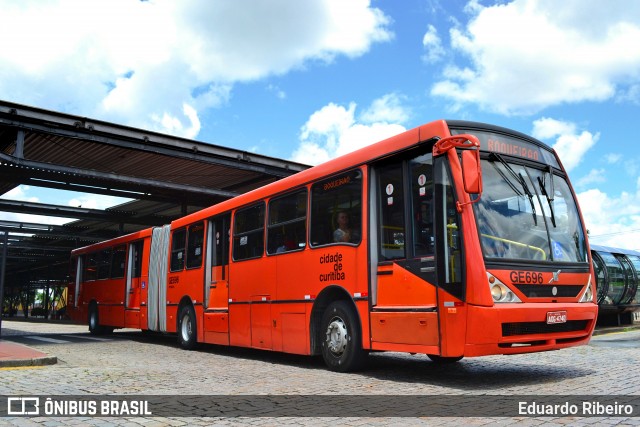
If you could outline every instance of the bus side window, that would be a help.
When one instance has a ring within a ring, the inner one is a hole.
[[[362,175],[360,170],[356,169],[313,184],[311,198],[311,222],[310,226],[311,246],[320,246],[333,243],[346,244],[359,244],[361,240],[362,182]]]
[[[251,207],[242,209],[237,211],[234,218],[233,256],[233,260],[241,260],[262,257],[264,250],[264,219],[265,207],[264,202]]]
[[[270,254],[282,253],[302,249],[306,246],[306,222],[307,200],[307,191],[303,190],[286,196],[271,200],[269,204],[269,218],[267,252]]]
[[[142,273],[142,257],[143,245],[144,241],[140,240],[132,244],[132,254],[129,255],[133,257],[133,268],[132,277],[135,278],[141,277]]]
[[[444,222],[443,226],[444,230],[444,242],[445,256],[444,260],[446,268],[445,271],[445,283],[450,288],[444,287],[450,292],[461,299],[462,295],[462,255],[461,234],[459,218],[456,208],[455,190],[448,173],[443,163],[441,163],[440,171],[440,183],[443,187],[442,214]]]
[[[186,267],[189,268],[197,268],[202,265],[203,253],[202,253],[204,238],[204,226],[203,222],[199,222],[188,227],[188,240]]]
[[[428,153],[412,159],[409,164],[410,172],[410,190],[411,196],[413,224],[412,240],[414,247],[414,252],[413,256],[418,257],[429,256],[434,255],[435,251],[434,245],[435,241],[435,230],[433,222],[434,217],[433,206],[433,193],[434,187],[432,159],[432,154]]]
[[[121,245],[114,248],[113,251],[111,267],[111,278],[123,278],[125,270],[126,250],[126,245]]]
[[[170,271],[179,271],[183,269],[185,264],[185,258],[184,254],[185,250],[186,229],[182,228],[174,231],[172,239],[171,260]]]
[[[217,267],[229,264],[228,263],[230,229],[229,231],[230,218],[230,214],[225,214],[219,217],[218,217],[211,221],[210,227],[213,227],[213,239],[212,244],[214,250],[211,251],[211,267]]]
[[[403,176],[403,167],[401,162],[395,162],[379,168],[377,176],[377,193],[380,197],[379,210],[379,214],[380,228],[378,232],[380,237],[379,260],[383,261],[388,260],[407,258],[405,228],[405,196]]]
[[[97,280],[105,279],[109,278],[110,274],[111,260],[111,252],[112,254],[111,248],[107,248],[97,252]]]
[[[96,280],[97,271],[97,258],[96,260],[97,254],[94,252],[85,255],[83,281],[91,281]]]

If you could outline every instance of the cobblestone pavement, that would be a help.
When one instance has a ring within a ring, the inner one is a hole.
[[[175,337],[143,334],[139,331],[123,330],[97,340],[87,333],[87,326],[20,322],[3,320],[2,339],[16,341],[58,357],[58,363],[52,366],[0,369],[0,395],[170,395],[174,396],[205,395],[345,396],[418,396],[487,396],[488,402],[497,396],[543,395],[640,395],[640,330],[595,336],[590,345],[552,352],[512,356],[495,356],[465,359],[458,363],[444,366],[430,362],[426,356],[397,353],[378,353],[370,355],[368,369],[359,373],[341,374],[327,371],[320,359],[254,350],[204,346],[195,351],[184,351],[178,348]],[[179,426],[184,425],[385,425],[509,425],[513,424],[530,425],[640,425],[640,418],[632,417],[493,417],[458,418],[438,417],[424,418],[344,417],[327,407],[326,416],[314,418],[300,417],[236,417],[206,418],[184,417],[74,418],[39,417],[35,418],[0,418],[0,425],[42,426],[69,425]],[[328,403],[319,399],[318,404]]]

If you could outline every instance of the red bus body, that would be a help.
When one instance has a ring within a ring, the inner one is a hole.
[[[535,352],[588,343],[596,322],[595,286],[583,222],[565,172],[552,150],[531,138],[505,129],[469,122],[447,122],[435,121],[179,219],[162,228],[149,229],[73,251],[68,313],[76,322],[88,322],[93,333],[128,327],[177,334],[183,347],[192,348],[197,342],[248,347],[306,355],[322,354],[331,369],[342,371],[356,369],[366,351],[385,350],[428,354],[435,360],[454,361],[466,356]],[[350,242],[334,242],[336,219],[340,212],[348,213]],[[439,141],[454,134],[482,134],[481,143],[451,146]],[[484,185],[480,199],[464,190]],[[514,232],[522,221],[530,221],[530,231]],[[482,162],[482,182],[473,182],[480,166]],[[111,274],[103,270],[110,255]],[[102,265],[100,277],[90,271]]]

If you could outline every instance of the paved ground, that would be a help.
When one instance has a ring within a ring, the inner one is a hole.
[[[500,356],[466,359],[454,365],[441,366],[431,362],[425,356],[396,353],[371,354],[368,370],[359,373],[340,374],[327,371],[320,359],[279,354],[254,350],[207,346],[195,351],[183,351],[178,348],[173,337],[146,335],[136,331],[125,330],[97,339],[86,332],[86,326],[28,323],[3,320],[1,339],[23,344],[40,351],[57,356],[59,363],[49,366],[0,369],[0,396],[99,395],[153,395],[184,396],[197,395],[230,396],[228,405],[238,405],[238,413],[256,411],[253,401],[239,398],[255,396],[294,396],[287,399],[296,404],[308,404],[309,400],[295,400],[296,396],[314,399],[310,413],[324,416],[316,418],[278,417],[195,418],[191,417],[69,418],[40,417],[34,418],[0,418],[0,425],[123,425],[132,426],[245,424],[250,425],[420,425],[458,425],[462,423],[474,425],[539,425],[551,423],[557,425],[640,425],[637,412],[634,417],[523,417],[427,418],[343,417],[351,414],[349,405],[367,405],[363,398],[382,403],[402,399],[407,402],[426,397],[451,396],[451,414],[457,413],[455,397],[473,398],[476,405],[485,398],[488,405],[501,396],[614,395],[640,396],[640,330],[595,336],[590,345],[553,352],[513,356]],[[348,406],[336,405],[336,397]]]

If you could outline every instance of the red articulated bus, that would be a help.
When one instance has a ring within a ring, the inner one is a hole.
[[[584,223],[567,175],[553,149],[530,137],[504,128],[474,122],[441,120],[432,122],[161,226],[72,251],[68,314],[77,322],[88,322],[91,333],[100,333],[123,327],[177,334],[181,347],[190,349],[201,343],[247,347],[307,355],[321,354],[330,370],[342,371],[358,369],[369,351],[395,351],[427,354],[433,361],[448,362],[471,356],[536,352],[587,344],[596,322],[595,284]]]

